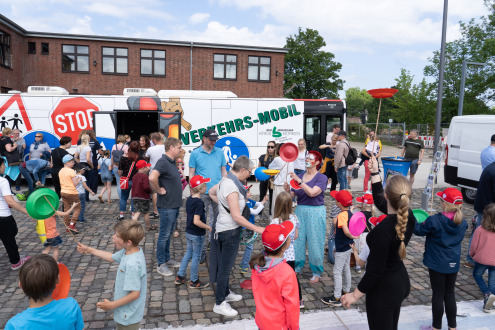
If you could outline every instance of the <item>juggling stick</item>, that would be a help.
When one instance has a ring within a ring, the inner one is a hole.
[[[331,310],[343,325],[347,330],[349,330],[349,328],[345,323],[338,315],[335,311],[330,305],[329,307]]]
[[[59,218],[59,220],[63,223],[67,230],[72,236],[75,242],[78,243],[80,242],[76,239],[76,238],[72,232],[62,219],[56,214],[56,210],[57,211],[46,197],[45,195],[44,197],[45,199],[53,210],[54,210],[55,214],[55,216]]]

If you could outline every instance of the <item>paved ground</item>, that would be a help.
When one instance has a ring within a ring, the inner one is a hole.
[[[176,288],[173,282],[176,276],[163,277],[156,272],[155,250],[157,235],[157,231],[147,232],[141,246],[145,252],[148,268],[148,286],[147,309],[142,328],[162,328],[184,326],[216,324],[233,321],[212,312],[214,301],[214,293],[212,287],[200,291],[187,288],[183,286]],[[76,252],[73,238],[60,230],[64,241],[61,251],[60,261],[66,264],[72,275],[70,295],[80,303],[87,328],[113,328],[112,313],[96,312],[96,302],[105,298],[112,299],[115,275],[117,265],[112,265],[93,256],[81,255]],[[88,223],[78,225],[81,231],[77,238],[85,244],[109,251],[115,251],[111,238],[116,219],[118,204],[116,200],[112,205],[95,203],[89,203],[86,215]],[[404,306],[419,305],[429,305],[431,292],[427,270],[422,264],[422,255],[425,239],[413,236],[407,250],[408,255],[405,261],[411,279],[412,289],[411,293],[404,303]],[[17,272],[10,270],[5,250],[0,247],[0,289],[2,293],[0,297],[0,327],[3,327],[8,319],[28,306],[28,302],[18,285]],[[327,307],[320,302],[320,297],[329,295],[333,290],[332,265],[326,261],[324,265],[325,271],[319,284],[309,285],[311,275],[307,265],[300,277],[307,312],[328,311]],[[36,235],[34,222],[14,211],[19,229],[17,239],[22,255],[32,255],[41,252],[42,247]],[[239,311],[239,315],[233,320],[249,319],[253,318],[255,307],[251,291],[240,289],[240,282],[249,277],[235,268],[231,274],[231,287],[236,293],[240,293],[245,297],[242,301],[233,303],[233,307]],[[458,301],[481,300],[481,294],[472,277],[470,269],[461,268],[458,278],[456,289]],[[171,250],[173,258],[180,261],[185,251],[185,237],[184,232],[185,214],[182,208],[179,219],[181,236],[172,240]],[[418,208],[420,203],[420,189],[414,191],[412,208]],[[200,279],[207,280],[209,275],[205,264],[200,266]],[[465,205],[464,210],[466,219],[471,219],[473,215],[472,205]],[[462,254],[466,254],[470,230],[463,242]],[[356,286],[361,276],[353,272],[352,288]],[[327,193],[325,200],[328,212],[333,202]],[[255,251],[260,251],[261,245],[259,239],[255,245]],[[364,310],[363,301],[355,307]],[[237,265],[243,254],[242,248],[237,259]],[[267,219],[263,218],[260,224],[267,225]],[[430,317],[427,311],[421,317]],[[59,229],[63,226],[59,222]]]

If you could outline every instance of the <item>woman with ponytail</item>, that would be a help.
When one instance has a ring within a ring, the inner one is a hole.
[[[410,283],[408,274],[403,261],[406,255],[406,247],[414,231],[415,219],[409,206],[409,202],[412,194],[412,187],[406,177],[399,175],[392,176],[387,180],[385,192],[379,175],[377,159],[373,155],[368,165],[371,172],[372,192],[375,206],[388,216],[366,236],[366,242],[370,249],[370,253],[367,262],[365,274],[354,292],[344,295],[341,299],[343,306],[348,308],[366,294],[366,309],[369,328],[373,330],[397,329],[402,301],[410,294]]]
[[[459,269],[461,250],[461,243],[468,226],[467,222],[463,218],[461,208],[463,201],[462,195],[460,191],[454,188],[447,188],[443,191],[439,191],[436,195],[442,199],[442,208],[443,212],[430,216],[422,224],[417,223],[414,231],[415,235],[422,236],[426,236],[423,264],[428,267],[432,292],[432,326],[423,327],[422,329],[442,329],[442,320],[445,309],[449,329],[455,329],[457,309],[454,289],[457,275]]]

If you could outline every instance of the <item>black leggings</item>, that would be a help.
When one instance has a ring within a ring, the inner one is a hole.
[[[331,187],[330,189],[331,191],[336,190],[337,182],[338,184],[337,174],[333,165],[333,163],[332,161],[328,161],[326,168],[325,174],[329,180],[330,178],[331,180]]]
[[[298,285],[299,297],[300,302],[302,300],[302,296],[301,287],[299,281],[297,277],[297,274],[296,277]],[[288,265],[292,267],[294,270],[295,272],[295,261],[286,261]]]
[[[455,291],[454,291],[457,274],[458,273],[448,274],[439,273],[429,268],[429,273],[432,291],[432,310],[433,320],[432,325],[434,328],[441,329],[442,325],[442,320],[444,312],[444,304],[445,306],[445,311],[447,319],[448,327],[452,328],[456,328],[456,315],[457,311],[455,295]]]
[[[370,330],[397,330],[400,313],[401,303],[395,306],[391,306],[390,302],[387,298],[376,295],[376,297],[370,294],[366,294],[366,309],[368,324]]]
[[[0,239],[4,245],[11,264],[15,264],[19,263],[20,259],[17,243],[15,238],[18,232],[17,224],[12,215],[5,217],[0,217]]]

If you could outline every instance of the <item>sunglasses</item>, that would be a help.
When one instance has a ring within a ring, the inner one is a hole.
[[[267,146],[267,149],[275,149],[275,146]]]
[[[41,138],[43,136],[34,136],[37,138]]]

